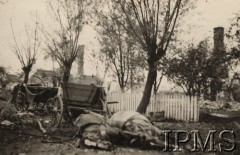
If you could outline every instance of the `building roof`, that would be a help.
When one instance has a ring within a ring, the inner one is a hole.
[[[56,76],[56,74],[53,70],[49,70],[37,69],[37,71],[31,76],[34,77],[35,76],[48,77]]]
[[[86,84],[87,85],[94,84],[98,84],[99,82],[99,80],[97,76],[89,75],[82,75],[79,77],[71,78],[70,77],[69,82],[81,84]]]
[[[20,78],[19,80],[18,76],[11,74],[6,74],[6,81],[9,82],[20,82]]]
[[[12,82],[20,82],[21,81],[18,77],[18,76],[11,74],[6,73],[5,78],[2,84],[5,85],[6,85]]]

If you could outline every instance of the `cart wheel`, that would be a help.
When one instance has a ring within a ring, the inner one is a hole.
[[[107,116],[110,116],[111,114],[109,110],[108,105],[101,99],[100,98],[97,105],[98,107],[97,108],[101,110],[105,111]]]
[[[55,131],[61,122],[63,113],[63,105],[62,98],[58,95],[53,98],[48,99],[46,103],[46,110],[47,116],[43,118],[43,123],[42,121],[44,128],[45,128],[49,131]]]
[[[104,107],[104,103],[102,99],[99,99],[96,105],[93,106],[94,109],[105,110]]]
[[[53,110],[54,104],[54,98],[51,98],[47,100],[46,105],[46,111],[47,115],[50,115]]]
[[[25,94],[23,93],[18,93],[16,100],[14,103],[15,106],[18,111],[26,111],[28,109],[29,105],[28,101],[27,103],[27,98]]]
[[[48,119],[45,120],[44,125],[48,126],[47,128],[52,131],[56,130],[56,129],[59,125],[61,122],[63,115],[63,102],[61,97],[57,95],[57,96],[48,100],[46,104]]]
[[[43,110],[44,108],[45,103],[39,102],[34,102],[33,105],[33,109],[36,110]]]

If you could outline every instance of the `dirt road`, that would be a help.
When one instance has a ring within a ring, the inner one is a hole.
[[[60,154],[70,154],[105,155],[117,154],[130,155],[136,154],[140,155],[151,154],[155,155],[168,154],[178,154],[182,155],[192,153],[190,154],[204,154],[207,152],[203,152],[191,153],[190,151],[192,144],[191,140],[186,147],[187,149],[177,153],[171,152],[164,153],[160,150],[146,150],[139,148],[134,148],[127,146],[115,146],[112,151],[106,151],[98,150],[87,148],[76,148],[77,138],[72,138],[75,134],[77,129],[71,126],[63,125],[57,130],[51,133],[43,134],[40,130],[35,120],[35,117],[41,117],[36,114],[28,113],[23,116],[16,115],[16,111],[15,111],[13,106],[8,103],[0,103],[0,154],[6,155],[9,154],[51,154],[55,155]],[[205,140],[210,130],[215,130],[217,131],[216,135],[221,131],[228,129],[229,130],[233,130],[236,135],[235,141],[237,146],[235,150],[229,153],[217,152],[212,152],[209,154],[240,154],[240,118],[238,117],[229,119],[225,119],[212,116],[203,116],[199,123],[172,122],[168,121],[154,124],[163,130],[180,130],[178,129],[189,131],[193,130],[197,130],[201,132],[201,135]],[[219,141],[217,135],[216,137],[216,142],[215,146],[218,146]]]

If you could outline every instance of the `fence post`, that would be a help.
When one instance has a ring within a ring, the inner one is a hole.
[[[194,96],[192,98],[190,102],[190,97],[183,94],[157,94],[155,97],[153,94],[150,100],[150,103],[147,109],[147,112],[151,111],[155,112],[160,111],[164,111],[164,117],[167,118],[172,118],[177,120],[190,121],[196,122],[199,121],[199,115],[198,98]],[[136,110],[141,99],[141,94],[131,93],[113,92],[109,92],[107,97],[107,101],[116,101],[120,102],[117,104],[113,104],[109,105],[109,108],[114,112],[122,110]]]
[[[179,94],[176,94],[176,98],[175,96],[176,100],[176,103],[175,101],[176,107],[176,111],[175,109],[176,113],[176,118],[178,121],[180,117],[179,116]]]
[[[191,102],[191,121],[194,122],[194,102],[195,96],[193,96]]]
[[[187,98],[188,97],[184,96],[184,113],[185,117],[184,115],[184,121],[187,121]]]
[[[195,106],[194,112],[195,116],[194,117],[194,121],[197,122],[199,121],[199,115],[198,102],[198,97],[195,97],[194,104],[194,108]]]

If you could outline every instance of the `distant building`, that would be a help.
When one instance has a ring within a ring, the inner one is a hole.
[[[80,76],[84,75],[84,45],[81,45],[79,46],[80,50],[79,51],[76,59],[77,59],[78,68],[77,71],[78,76]]]
[[[81,45],[79,46],[80,50],[78,53],[76,60],[78,66],[77,71],[77,75],[73,77],[70,77],[69,79],[69,83],[75,83],[80,84],[91,85],[89,84],[101,85],[101,82],[97,76],[91,75],[84,75],[84,45]]]
[[[47,70],[39,69],[30,77],[29,82],[29,83],[34,84],[39,84],[44,85],[50,87],[56,86],[56,82],[58,81],[56,81],[58,76],[57,76],[56,72],[55,72],[51,70]]]
[[[84,84],[88,85],[92,84],[101,85],[101,82],[97,76],[91,75],[84,75],[84,45],[80,45],[79,47],[80,49],[76,58],[76,61],[78,66],[77,71],[77,75],[75,76],[70,75],[69,81],[67,82],[71,83]],[[56,81],[56,77],[61,77],[60,75],[62,71],[62,70],[58,68],[59,69],[55,69],[55,71],[51,70],[47,70],[39,69],[33,74],[29,80],[29,83],[36,84],[45,84],[45,86],[50,86],[50,87],[54,85],[54,78]],[[61,79],[59,78],[58,78],[59,80]]]
[[[22,81],[18,78],[18,76],[11,74],[7,74],[9,73],[6,74],[4,79],[5,79],[2,84],[1,87],[7,90],[12,90],[14,86],[20,82]]]
[[[98,77],[96,76],[86,75],[82,75],[78,77],[70,77],[69,82],[69,83],[73,83],[82,84],[89,85],[91,84],[100,85],[100,82]]]

